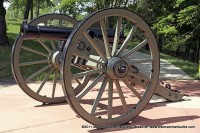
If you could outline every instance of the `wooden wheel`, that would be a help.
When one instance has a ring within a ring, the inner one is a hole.
[[[95,12],[79,23],[79,26],[74,29],[70,36],[64,49],[63,58],[61,67],[63,86],[68,102],[72,109],[83,119],[95,125],[118,125],[126,123],[135,118],[144,108],[148,103],[152,96],[157,84],[159,76],[159,54],[155,38],[150,28],[143,19],[134,13],[124,9],[105,9]],[[73,71],[70,63],[73,56],[82,56],[88,61],[87,65],[88,69],[81,71]],[[88,83],[76,97],[73,89],[74,84],[72,79],[80,77],[88,75],[92,77]],[[77,46],[83,38],[87,41],[87,45],[90,46],[91,51],[81,55],[77,50]],[[93,25],[95,24],[99,28],[100,32],[94,32]],[[114,30],[114,33],[110,32]]]
[[[17,82],[23,91],[31,97],[41,102],[48,103],[56,103],[65,102],[66,100],[64,96],[60,80],[60,57],[62,50],[62,45],[65,44],[65,41],[52,40],[42,39],[28,39],[24,38],[24,36],[20,34],[16,40],[13,46],[12,53],[12,70],[15,78]],[[35,26],[46,26],[53,27],[51,26],[62,27],[69,27],[73,28],[73,27],[77,22],[76,20],[68,16],[60,14],[48,14],[39,17],[30,22],[29,24]],[[76,80],[78,82],[75,88],[75,93],[80,92],[80,87],[85,85],[84,81],[79,81],[78,77]]]

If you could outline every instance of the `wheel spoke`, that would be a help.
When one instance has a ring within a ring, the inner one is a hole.
[[[85,59],[93,62],[98,64],[105,65],[103,63],[97,60],[93,59],[89,57],[83,53],[79,52],[74,52],[74,55],[81,57]]]
[[[101,98],[107,84],[107,80],[109,79],[105,78],[104,79],[101,86],[99,90],[99,92],[93,104],[92,111],[91,109],[91,113],[93,116],[95,112]]]
[[[31,80],[40,74],[45,71],[49,68],[53,66],[52,65],[48,65],[44,67],[33,74],[29,76],[26,80],[26,82],[30,81]]]
[[[105,46],[106,54],[108,58],[111,57],[111,53],[110,46],[108,39],[106,28],[105,23],[105,19],[101,19],[100,22],[100,24],[103,36]]]
[[[38,39],[37,41],[50,53],[53,51],[42,41],[43,40]]]
[[[56,51],[56,47],[54,42],[55,41],[51,40],[50,41],[53,51]]]
[[[43,53],[38,51],[25,46],[20,47],[23,49],[34,53],[45,57],[48,57],[48,54]]]
[[[81,92],[81,93],[78,94],[77,99],[80,100],[81,100],[81,98],[85,96],[97,83],[105,77],[105,74],[102,74],[98,76],[89,86],[84,88]]]
[[[122,80],[127,87],[141,100],[142,100],[142,96],[130,85],[126,79],[122,79]]]
[[[112,56],[116,56],[115,55],[117,51],[118,44],[119,40],[120,31],[122,24],[122,17],[118,17],[116,28],[115,33],[113,45],[112,50]]]
[[[130,61],[131,60],[127,61],[127,62],[129,66],[136,65],[136,64],[140,64],[149,62],[153,62],[155,60],[151,59],[146,59],[142,60],[138,60]]]
[[[94,74],[103,72],[105,70],[101,68],[97,68],[97,69],[90,70],[82,72],[76,74],[72,74],[71,77],[72,79],[77,78],[84,77],[85,76]]]
[[[96,46],[96,44],[91,37],[87,32],[84,32],[84,34],[87,39],[96,51],[101,57],[105,62],[107,60],[103,52],[98,46],[97,44]]]
[[[88,68],[82,66],[78,66],[73,64],[70,65],[72,66],[82,70],[88,70]]]
[[[59,55],[53,52],[63,52],[64,47],[58,45],[58,43],[63,42],[60,40],[49,39],[35,38],[37,39],[31,38],[26,38],[22,35],[19,35],[17,38],[13,47],[12,56],[12,66],[16,80],[21,87],[28,95],[34,99],[44,103],[58,103],[66,101],[64,94],[57,94],[60,84],[60,72],[58,63],[56,67],[57,59],[55,62],[51,60],[54,56],[56,60]],[[66,15],[58,14],[46,14],[48,15],[43,15],[35,19],[28,24],[35,26],[43,26],[52,28],[56,26],[56,27],[64,27],[69,28],[77,23],[76,19],[70,17]],[[89,78],[88,79],[81,81],[81,79],[78,80],[82,83],[80,84],[76,84],[80,90],[75,90],[75,94],[80,93],[81,89],[85,87]],[[78,64],[74,64],[85,70],[76,71],[82,71],[93,70],[88,66]],[[31,45],[29,41],[36,41],[38,46]],[[37,83],[37,86],[32,85],[32,83]],[[71,60],[69,60],[69,64],[71,64]],[[53,72],[49,70],[54,69]],[[62,41],[65,42],[67,41]],[[62,25],[63,22],[63,26]]]
[[[108,119],[111,119],[112,117],[112,106],[113,92],[113,83],[112,79],[109,79],[109,84],[108,97],[108,109],[107,107],[108,115]]]
[[[53,85],[52,93],[52,97],[53,99],[55,95],[56,83],[57,85],[58,72],[60,70],[56,69],[55,68],[54,74]]]
[[[33,65],[47,63],[49,61],[47,60],[40,60],[42,61],[37,61],[27,62],[21,63],[18,65],[22,66]]]
[[[81,83],[76,77],[75,81],[80,85]]]
[[[124,51],[126,48],[129,42],[132,38],[132,37],[135,32],[137,28],[136,26],[133,26],[125,40],[119,50],[117,54],[117,56],[121,56]]]
[[[114,80],[118,93],[120,97],[120,99],[122,103],[123,108],[125,112],[125,113],[129,113],[129,111],[128,107],[126,103],[125,97],[124,96],[120,85],[118,80]]]
[[[142,47],[148,43],[148,39],[146,39],[143,41],[131,50],[122,57],[122,58],[126,58],[131,55],[135,52],[142,48]]]
[[[51,69],[47,74],[41,84],[39,88],[36,93],[39,94],[45,84],[49,77],[52,72],[53,72],[54,68],[51,68]]]

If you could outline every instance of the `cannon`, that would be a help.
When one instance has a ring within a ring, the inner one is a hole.
[[[145,21],[138,15],[128,10],[119,8],[109,8],[107,9],[102,9],[91,14],[81,21],[78,22],[74,19],[68,16],[60,14],[50,14],[39,17],[29,23],[23,23],[21,27],[20,33],[13,46],[12,53],[12,68],[13,74],[17,82],[23,91],[31,97],[44,103],[54,103],[67,102],[77,115],[92,124],[101,126],[108,125],[120,125],[130,121],[140,114],[151,99],[153,94],[158,95],[170,101],[180,101],[184,95],[175,90],[171,89],[170,85],[164,86],[159,82],[159,71],[160,63],[158,47],[153,33],[151,29]],[[59,93],[59,89],[63,89],[63,93]],[[47,86],[45,89],[45,83]]]

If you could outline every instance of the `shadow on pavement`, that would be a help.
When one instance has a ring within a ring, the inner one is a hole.
[[[15,80],[5,79],[0,79],[0,89],[4,88],[5,87],[12,86],[10,85],[15,85],[16,84]]]

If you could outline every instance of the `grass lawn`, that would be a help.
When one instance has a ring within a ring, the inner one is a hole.
[[[12,46],[14,41],[20,30],[21,22],[17,21],[7,21],[7,37],[8,35],[10,45]]]
[[[4,79],[7,78],[12,79],[13,77],[12,75],[10,61],[11,63],[11,52],[13,43],[19,32],[20,27],[21,23],[22,22],[12,21],[7,21],[7,31],[10,44],[10,46],[6,46],[4,47],[0,46],[0,79]],[[190,62],[184,61],[180,59],[178,59],[174,57],[164,54],[161,53],[160,56],[161,58],[167,60],[171,63],[180,68],[185,72],[192,77],[196,79],[200,79],[200,74],[196,74],[198,73],[198,64],[197,64]]]
[[[22,22],[12,21],[7,21],[7,35],[9,39],[9,45],[11,46],[0,46],[0,63],[1,61],[0,66],[0,79],[7,78],[13,78],[12,75],[10,61],[11,63],[11,54],[12,46],[17,35],[18,35],[21,23]]]

